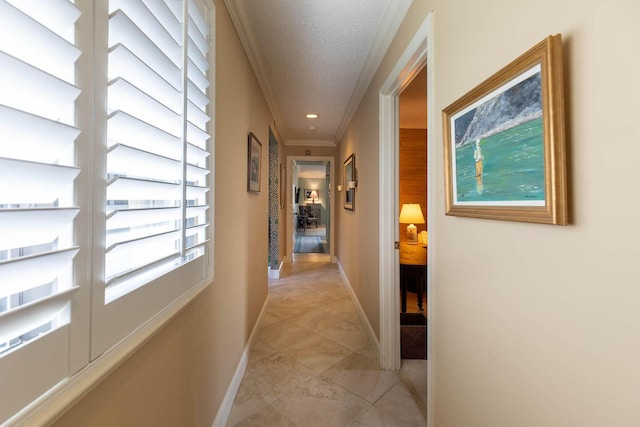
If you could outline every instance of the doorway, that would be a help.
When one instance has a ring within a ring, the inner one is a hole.
[[[400,210],[398,191],[399,124],[398,119],[399,95],[422,69],[427,65],[427,100],[428,110],[433,112],[433,82],[433,61],[431,45],[432,14],[429,14],[417,31],[380,90],[380,231],[380,362],[383,369],[396,370],[401,368],[400,345],[400,313],[399,251],[394,249],[395,244],[399,239],[398,214]],[[433,226],[431,228],[433,203],[429,200],[427,204],[427,229],[431,231],[430,242],[427,251],[427,259],[433,248]],[[433,268],[427,268],[426,274],[429,285],[426,290],[427,312],[433,314],[429,296],[435,284],[430,278]],[[434,113],[428,114],[427,137],[429,141],[433,141]],[[431,352],[431,337],[429,333],[430,324],[427,324],[427,357]],[[432,173],[433,154],[428,152],[428,173]],[[433,179],[428,179],[428,197],[433,198],[432,184]],[[429,144],[428,151],[432,150],[434,144]]]
[[[400,282],[400,346],[402,363],[409,359],[426,359],[426,332],[427,314],[425,296],[428,262],[427,256],[428,232],[426,225],[428,192],[427,187],[427,69],[426,65],[399,94],[399,121],[398,194],[400,210],[399,220]]]
[[[333,237],[333,217],[332,188],[334,169],[334,159],[330,157],[307,156],[303,157],[287,156],[287,163],[289,172],[287,176],[287,204],[288,216],[287,261],[334,262]]]

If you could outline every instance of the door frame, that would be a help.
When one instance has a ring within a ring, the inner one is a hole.
[[[294,212],[293,208],[294,200],[292,199],[293,187],[293,170],[292,165],[297,161],[325,161],[329,162],[330,168],[330,177],[331,187],[326,188],[328,197],[332,199],[329,208],[329,235],[330,257],[332,263],[336,262],[334,249],[335,245],[335,220],[334,216],[335,204],[333,199],[335,192],[335,157],[331,156],[286,156],[287,172],[287,188],[286,195],[287,223],[286,254],[284,260],[286,262],[292,262],[294,248],[292,243],[293,237],[293,228]]]
[[[422,68],[427,65],[427,163],[428,184],[427,199],[427,227],[430,236],[428,250],[428,259],[432,259],[433,243],[433,158],[435,112],[434,101],[434,68],[432,42],[433,12],[430,12],[417,31],[382,86],[379,93],[380,135],[379,144],[379,229],[380,243],[379,247],[380,265],[379,273],[380,293],[380,365],[385,370],[398,370],[401,365],[400,342],[399,295],[399,251],[394,248],[395,242],[399,240],[398,211],[399,175],[398,171],[399,153],[399,95]],[[428,321],[427,328],[428,386],[428,400],[431,396],[431,368],[433,361],[432,335],[429,331],[432,322]],[[432,268],[427,268],[427,310],[430,320],[434,315],[431,295],[433,291]]]

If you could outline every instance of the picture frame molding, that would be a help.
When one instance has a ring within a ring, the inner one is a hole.
[[[261,157],[262,151],[262,144],[254,134],[251,131],[248,136],[248,147],[247,170],[247,192],[260,193],[261,177],[261,167],[262,161]]]
[[[344,197],[343,202],[343,209],[348,210],[355,211],[355,188],[348,188],[348,177],[350,176],[352,181],[357,181],[355,161],[355,154],[353,153],[344,161],[343,168],[343,191]]]
[[[445,172],[445,215],[561,225],[566,225],[569,219],[567,197],[565,122],[562,43],[561,34],[549,36],[467,93],[451,104],[442,111]],[[456,129],[451,129],[451,118],[460,112],[537,66],[540,65],[541,85],[544,186],[544,202],[542,206],[524,206],[514,203],[510,205],[507,201],[499,205],[481,204],[473,205],[463,204],[454,198],[454,177],[455,141],[451,141]]]

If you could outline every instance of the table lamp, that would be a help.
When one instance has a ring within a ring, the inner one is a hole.
[[[414,224],[424,224],[425,220],[420,206],[419,204],[403,204],[401,210],[399,218],[399,223],[409,224],[407,227],[407,244],[417,244],[418,240],[417,235],[417,228]]]
[[[314,191],[311,191],[310,196],[312,199],[312,203],[315,204],[315,199],[319,198],[318,197],[318,194],[316,190],[312,190]]]

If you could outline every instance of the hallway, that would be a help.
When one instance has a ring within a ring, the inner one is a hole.
[[[335,264],[306,262],[286,263],[281,278],[269,281],[270,302],[249,360],[248,366],[226,426],[426,426],[426,361],[403,361],[403,368],[397,373],[378,369],[375,352],[359,319],[348,291]],[[422,409],[415,401],[412,392],[424,401]],[[425,372],[415,379],[415,372]]]

